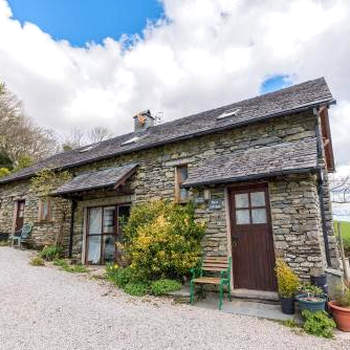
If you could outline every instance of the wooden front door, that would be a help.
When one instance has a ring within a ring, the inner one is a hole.
[[[272,233],[267,185],[263,184],[232,188],[229,189],[232,243],[233,279],[235,288],[249,289],[267,291],[275,291],[277,287],[274,270],[275,262]]]
[[[25,200],[21,200],[17,201],[17,207],[16,218],[15,231],[18,231],[22,229],[24,220],[24,216]]]

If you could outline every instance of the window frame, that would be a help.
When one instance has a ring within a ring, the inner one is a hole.
[[[105,265],[104,256],[104,236],[113,236],[116,244],[119,235],[122,234],[120,225],[119,212],[119,207],[129,207],[131,210],[132,204],[131,202],[126,202],[124,203],[115,203],[108,205],[92,206],[86,207],[87,214],[86,215],[86,222],[84,222],[86,239],[85,242],[85,264],[90,265]],[[97,236],[101,237],[100,242],[101,247],[100,248],[100,260],[99,264],[92,264],[88,262],[89,238],[89,237],[93,236]],[[96,233],[90,234],[89,231],[90,217],[90,213],[91,209],[101,209],[101,233]],[[104,232],[104,208],[110,208],[113,207],[115,211],[114,217],[115,221],[113,228],[113,232]],[[117,249],[115,246],[115,259],[117,254]]]
[[[190,190],[181,188],[181,184],[188,178],[188,164],[186,163],[182,163],[184,164],[180,164],[175,167],[175,202],[180,203],[187,203],[189,199],[189,191]],[[181,169],[182,169],[185,168],[186,170],[186,175],[187,175],[186,179],[182,179],[181,176]],[[181,190],[185,190],[186,195],[185,198],[181,198]]]
[[[44,199],[40,199],[39,208],[39,222],[51,222],[52,220],[52,219],[51,200],[48,198]],[[47,217],[45,217],[43,216],[44,212],[44,204],[47,203]]]

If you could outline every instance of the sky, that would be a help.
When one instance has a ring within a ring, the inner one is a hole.
[[[23,101],[25,110],[37,124],[66,133],[72,128],[108,127],[117,135],[132,130],[132,115],[142,110],[149,109],[167,121],[302,82],[324,76],[337,102],[330,110],[331,126],[338,170],[350,174],[349,132],[350,128],[350,68],[350,0],[250,0],[161,0],[105,1],[89,0],[0,0],[0,79]]]

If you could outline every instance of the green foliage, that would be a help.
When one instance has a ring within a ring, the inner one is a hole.
[[[149,289],[149,284],[145,282],[137,281],[139,282],[130,282],[125,285],[123,289],[124,289],[125,292],[133,296],[143,296],[147,294]]]
[[[205,232],[205,225],[194,221],[194,208],[191,203],[185,206],[166,201],[157,200],[133,207],[128,221],[124,228],[125,242],[125,251],[128,259],[131,263],[131,267],[137,279],[149,281],[163,278],[180,279],[188,273],[189,269],[195,266],[202,254],[200,242]]]
[[[1,240],[0,243],[0,247],[10,246],[9,245],[9,241],[7,240]]]
[[[294,319],[287,319],[289,320],[282,321],[282,324],[287,327],[292,328],[298,328],[299,326],[295,321]]]
[[[69,181],[72,177],[68,171],[64,171],[56,172],[52,170],[48,169],[43,169],[37,173],[36,176],[31,179],[31,189],[37,196],[42,198],[46,198],[56,189],[61,185]],[[59,230],[55,238],[55,245],[60,246],[63,244],[64,228],[65,223],[71,207],[71,201],[57,197],[51,197],[50,199],[51,205],[55,208],[55,212],[58,216],[54,218],[59,222]]]
[[[34,161],[32,157],[28,155],[23,155],[21,156],[20,156],[15,167],[14,166],[13,172],[16,172],[28,167],[32,165]]]
[[[315,286],[308,282],[305,282],[301,284],[298,289],[301,294],[306,294],[311,297],[323,297],[324,295],[324,294],[323,290],[319,287]]]
[[[158,296],[166,294],[173,291],[180,290],[182,286],[182,285],[179,281],[175,280],[165,279],[160,279],[162,280],[158,280],[151,283],[151,288],[150,286],[151,292],[152,294]]]
[[[53,261],[53,265],[62,267],[68,265],[67,261],[65,259],[55,258]]]
[[[9,169],[5,168],[0,168],[0,178],[7,176],[11,173]]]
[[[53,262],[54,265],[57,266],[61,267],[61,269],[67,272],[74,273],[84,273],[88,272],[88,270],[85,265],[79,264],[73,265],[69,264],[67,260],[63,259],[59,259],[55,258]]]
[[[349,287],[344,284],[342,285],[337,286],[335,296],[335,301],[336,305],[343,307],[350,307],[350,287]]]
[[[278,282],[278,287],[279,295],[284,298],[289,298],[293,297],[298,289],[300,282],[298,277],[287,264],[283,259],[280,258],[276,260],[276,265],[275,270]]]
[[[303,310],[302,315],[305,320],[303,328],[307,333],[321,337],[330,338],[334,337],[333,331],[336,326],[335,322],[329,317],[327,313],[323,311],[315,312],[311,312],[307,310]]]
[[[41,257],[47,261],[51,261],[58,258],[62,255],[63,251],[63,249],[62,247],[51,245],[53,246],[45,246],[39,254],[40,256]]]
[[[9,171],[12,170],[13,166],[13,164],[11,160],[6,153],[2,152],[0,152],[0,168],[7,168]]]
[[[35,192],[42,197],[46,197],[57,188],[64,183],[68,181],[72,178],[71,174],[67,171],[56,172],[53,170],[45,168],[38,172],[35,177],[32,178],[31,183],[31,189]]]
[[[106,273],[107,279],[108,279],[117,285],[118,287],[123,288],[130,282],[135,281],[135,278],[134,273],[130,267],[122,268],[120,268],[116,265],[108,264],[106,267]]]
[[[30,261],[30,264],[34,266],[44,266],[45,264],[44,260],[39,256],[37,256],[33,257]]]

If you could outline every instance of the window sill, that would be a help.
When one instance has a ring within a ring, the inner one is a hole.
[[[42,225],[49,224],[53,224],[56,222],[53,220],[38,220],[38,221],[34,223],[37,225]]]

